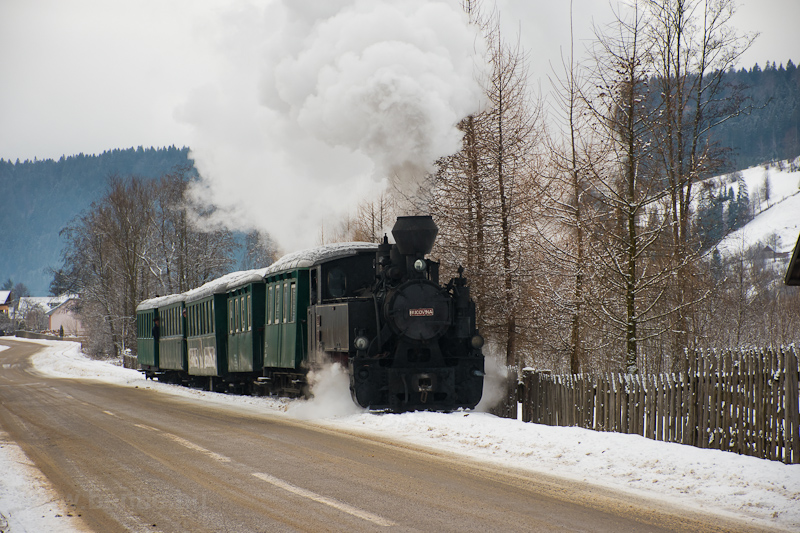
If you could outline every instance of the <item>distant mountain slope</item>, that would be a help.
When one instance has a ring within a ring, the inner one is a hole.
[[[723,256],[735,254],[758,244],[768,244],[776,252],[791,253],[800,234],[800,157],[792,161],[785,161],[779,164],[773,164],[767,169],[763,165],[740,171],[748,188],[750,201],[754,216],[747,224],[725,236],[717,246]],[[738,194],[737,182],[727,184]],[[730,182],[730,175],[720,177],[721,182]],[[767,199],[766,186],[768,181],[769,194]]]
[[[154,179],[181,167],[193,165],[188,158],[189,148],[135,148],[110,150],[98,155],[81,154],[62,158],[57,161],[51,159],[19,162],[0,160],[0,284],[10,278],[16,283],[24,283],[35,297],[47,295],[51,278],[47,268],[59,266],[62,244],[59,233],[70,220],[87,208],[106,191],[107,178],[115,173],[121,176],[133,175]]]

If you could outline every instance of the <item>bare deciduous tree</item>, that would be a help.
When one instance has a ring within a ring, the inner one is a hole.
[[[245,270],[267,267],[277,260],[281,254],[279,246],[268,233],[264,233],[257,230],[252,230],[245,236],[245,251],[241,266]]]
[[[438,253],[449,270],[461,264],[467,266],[479,312],[478,325],[487,337],[505,349],[507,365],[516,366],[522,362],[517,356],[519,331],[531,331],[534,306],[527,304],[531,271],[527,262],[532,258],[530,214],[532,186],[532,168],[536,163],[534,150],[542,134],[539,116],[540,104],[531,100],[527,83],[526,58],[518,43],[509,45],[502,37],[496,15],[482,20],[474,1],[464,6],[483,30],[489,44],[488,59],[492,69],[486,83],[487,108],[482,112],[466,118],[459,124],[464,134],[461,152],[439,161],[432,209],[444,238],[439,241]]]
[[[170,292],[183,292],[227,272],[232,265],[235,242],[229,231],[205,233],[198,231],[190,221],[182,198],[188,179],[183,173],[175,173],[155,182],[134,177],[110,176],[106,194],[72,221],[61,233],[67,244],[63,253],[63,268],[57,270],[63,284],[81,292],[81,303],[78,311],[89,333],[89,351],[93,354],[119,355],[123,349],[135,347],[135,308],[143,299]]]

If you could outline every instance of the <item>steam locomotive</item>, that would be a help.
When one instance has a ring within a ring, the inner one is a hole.
[[[475,327],[475,306],[462,270],[444,286],[439,283],[439,264],[425,257],[431,250],[439,230],[430,216],[399,217],[392,231],[395,245],[385,237],[382,243],[340,243],[289,254],[267,268],[229,274],[186,293],[145,300],[137,308],[137,344],[140,367],[148,378],[205,387],[211,390],[296,396],[307,393],[307,372],[337,361],[349,370],[351,398],[361,407],[398,412],[413,410],[450,410],[474,407],[481,399],[484,374],[483,339]]]

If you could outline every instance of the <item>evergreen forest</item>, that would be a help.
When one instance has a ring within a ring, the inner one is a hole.
[[[741,94],[740,114],[719,125],[714,134],[715,141],[722,147],[729,149],[725,169],[729,171],[740,170],[766,162],[793,158],[800,154],[800,70],[790,59],[786,65],[768,61],[763,69],[757,64],[751,68],[727,72],[723,79],[727,86],[725,93],[729,97],[736,93]]]
[[[16,162],[0,159],[0,188],[3,206],[0,210],[0,227],[2,231],[0,259],[0,277],[24,284],[34,296],[45,296],[53,277],[53,271],[61,262],[61,253],[64,243],[59,234],[68,223],[104,194],[111,176],[135,176],[148,180],[154,180],[177,169],[193,169],[192,161],[188,158],[189,147],[144,148],[110,149],[98,155],[81,154],[62,157],[57,161],[51,159]]]

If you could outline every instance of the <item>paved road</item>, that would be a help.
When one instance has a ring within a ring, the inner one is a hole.
[[[27,360],[40,346],[3,339],[11,348],[0,352],[0,427],[16,441],[93,531],[248,531],[483,531],[736,531],[737,525],[720,519],[688,513],[599,489],[523,472],[517,472],[366,436],[335,431],[306,422],[297,422],[267,413],[240,413],[232,406],[209,405],[143,388],[122,387],[91,381],[50,378],[38,375]]]

